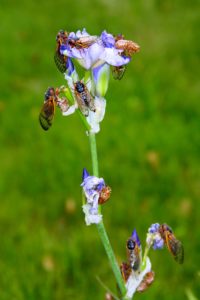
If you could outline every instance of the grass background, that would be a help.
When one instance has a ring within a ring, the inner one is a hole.
[[[176,264],[166,250],[151,253],[151,258],[156,277],[155,283],[145,294],[136,294],[135,299],[187,299],[185,291],[188,287],[198,296],[200,292],[200,232],[199,228],[200,192],[200,107],[198,103],[200,91],[199,80],[199,61],[200,45],[198,36],[200,23],[200,17],[198,1],[147,0],[137,1],[96,0],[52,1],[17,1],[1,0],[0,5],[0,86],[0,158],[0,300],[25,300],[104,299],[105,291],[96,280],[97,275],[115,292],[113,276],[95,227],[86,227],[81,210],[80,189],[82,167],[91,168],[88,140],[78,116],[62,117],[57,111],[54,124],[49,132],[45,132],[39,127],[38,118],[46,87],[64,85],[63,76],[58,72],[53,60],[55,45],[55,37],[59,29],[71,31],[86,27],[90,34],[99,34],[105,29],[113,34],[122,33],[129,39],[136,41],[141,47],[141,52],[134,57],[122,81],[111,80],[107,97],[107,112],[97,139],[101,175],[112,188],[112,199],[103,209],[105,224],[119,263],[126,259],[125,242],[135,227],[144,244],[147,228],[154,222],[166,222],[171,225],[179,239],[183,241],[185,249],[185,262],[183,266]]]

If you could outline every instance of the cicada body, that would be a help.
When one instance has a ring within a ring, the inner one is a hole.
[[[98,37],[96,36],[85,36],[78,38],[74,39],[70,39],[69,38],[68,43],[72,48],[75,47],[77,49],[81,49],[88,48],[97,41]]]
[[[85,84],[80,81],[77,81],[74,85],[74,89],[75,97],[77,101],[78,106],[82,113],[87,117],[89,114],[89,110],[95,112],[94,98],[93,97],[90,93]]]
[[[52,125],[55,112],[56,98],[57,98],[56,95],[55,91],[53,87],[49,87],[51,88],[48,88],[45,94],[45,98],[44,103],[42,107],[41,111],[39,115],[39,121],[42,128],[47,131],[51,126]]]
[[[100,195],[98,201],[99,204],[103,204],[109,200],[111,193],[111,188],[108,186],[106,186],[101,190]]]
[[[126,66],[124,65],[120,65],[122,66],[112,66],[111,68],[112,74],[114,79],[119,80],[121,80],[122,79],[126,69]]]
[[[155,275],[153,271],[151,271],[147,273],[146,274],[143,279],[139,286],[137,287],[137,291],[139,292],[143,292],[153,283],[154,279],[154,275]]]
[[[136,241],[132,238],[132,237],[128,239],[126,247],[127,247],[127,254],[129,262],[130,265],[133,270],[134,271],[138,271],[140,267],[141,261],[140,247]]]
[[[123,50],[123,54],[129,56],[133,56],[131,55],[137,52],[139,52],[140,48],[140,46],[136,43],[135,42],[123,39],[120,39],[116,41],[115,44],[116,49],[118,49]]]

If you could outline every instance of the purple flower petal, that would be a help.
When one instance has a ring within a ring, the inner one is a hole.
[[[131,238],[136,242],[139,247],[141,244],[139,237],[135,228],[132,233],[132,234]]]
[[[68,57],[66,65],[67,69],[67,73],[69,77],[73,72],[74,70],[74,65],[71,59]]]
[[[89,48],[85,49],[77,49],[75,50],[79,51],[79,57],[78,55],[75,51],[71,51],[73,52],[71,53],[79,59],[79,62],[84,68],[89,69],[99,61],[99,57],[102,53],[104,50],[104,48],[102,46],[95,42]]]
[[[77,37],[75,33],[74,32],[70,32],[68,36],[69,39],[76,39]]]
[[[103,179],[96,187],[97,191],[99,191],[99,192],[105,187],[105,183]]]
[[[90,36],[90,35],[86,30],[84,27],[82,31],[78,30],[76,33],[76,37],[79,38],[85,36]]]
[[[115,44],[115,40],[112,34],[110,34],[105,31],[103,31],[101,35],[101,39],[103,43],[104,47],[109,48],[113,48]]]
[[[159,223],[155,223],[151,225],[148,230],[149,233],[157,233],[159,229],[160,225]]]
[[[130,57],[125,57],[121,55],[119,55],[120,51],[114,48],[105,48],[101,55],[100,54],[99,59],[103,60],[104,61],[113,66],[121,66],[129,63],[131,59]]]
[[[105,183],[103,178],[99,178],[94,176],[87,176],[83,181],[81,185],[83,188],[87,201],[87,203],[91,203],[92,204],[97,203],[96,205],[98,205],[98,200],[100,195],[100,193],[103,187],[105,187]]]
[[[162,249],[164,246],[164,242],[162,238],[160,237],[158,237],[154,239],[153,244],[153,249],[155,250]]]
[[[159,231],[160,225],[159,223],[155,223],[151,225],[148,230],[147,237],[146,241],[150,248],[152,246],[154,250],[161,249],[164,247],[164,242]]]
[[[82,174],[82,181],[84,181],[89,175],[90,177],[89,173],[86,168],[84,168]]]

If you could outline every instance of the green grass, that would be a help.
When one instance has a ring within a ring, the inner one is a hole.
[[[53,60],[56,33],[62,28],[72,32],[84,27],[92,34],[98,34],[105,29],[115,34],[124,33],[127,38],[136,41],[141,47],[141,52],[134,57],[124,77],[120,82],[111,80],[107,97],[107,112],[97,139],[100,168],[100,174],[112,188],[112,198],[103,210],[105,223],[119,263],[126,259],[125,242],[135,227],[144,242],[147,228],[152,222],[167,222],[174,229],[177,236],[183,243],[185,248],[185,262],[183,266],[177,265],[165,250],[151,253],[153,268],[156,273],[155,283],[146,293],[136,295],[134,299],[187,299],[185,289],[191,289],[197,297],[200,293],[200,269],[199,264],[200,232],[199,227],[200,207],[200,107],[198,102],[200,93],[199,76],[199,59],[200,45],[198,36],[200,23],[199,7],[195,1],[122,1],[61,1],[13,1],[1,0],[0,7],[1,26],[0,31],[0,80],[1,84],[0,97],[0,140],[1,144],[0,193],[0,300],[25,300],[104,299],[105,292],[96,279],[96,275],[115,292],[115,284],[113,276],[95,227],[86,227],[81,209],[80,184],[82,168],[86,167],[91,171],[91,165],[88,141],[80,120],[76,115],[64,118],[57,112],[53,126],[49,132],[45,132],[39,127],[38,116],[43,100],[44,92],[48,86],[58,86],[64,84],[63,76],[57,71]],[[70,200],[75,208],[70,212],[66,205]]]

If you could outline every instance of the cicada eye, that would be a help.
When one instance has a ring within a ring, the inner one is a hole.
[[[48,100],[50,96],[54,96],[55,95],[55,91],[53,87],[49,87],[45,93],[45,100]]]
[[[58,41],[58,39],[65,35],[65,31],[64,30],[60,30],[57,35],[56,37],[56,41]]]
[[[171,230],[171,226],[170,228],[167,224],[164,224],[162,225],[163,231],[167,231],[171,233],[173,233],[172,228]]]
[[[173,233],[172,229],[168,226],[167,225],[167,230],[171,233]]]
[[[84,92],[84,84],[82,82],[78,81],[76,84],[76,89],[78,93],[80,93]]]
[[[130,239],[127,241],[127,248],[130,250],[134,250],[136,244],[134,240]]]

